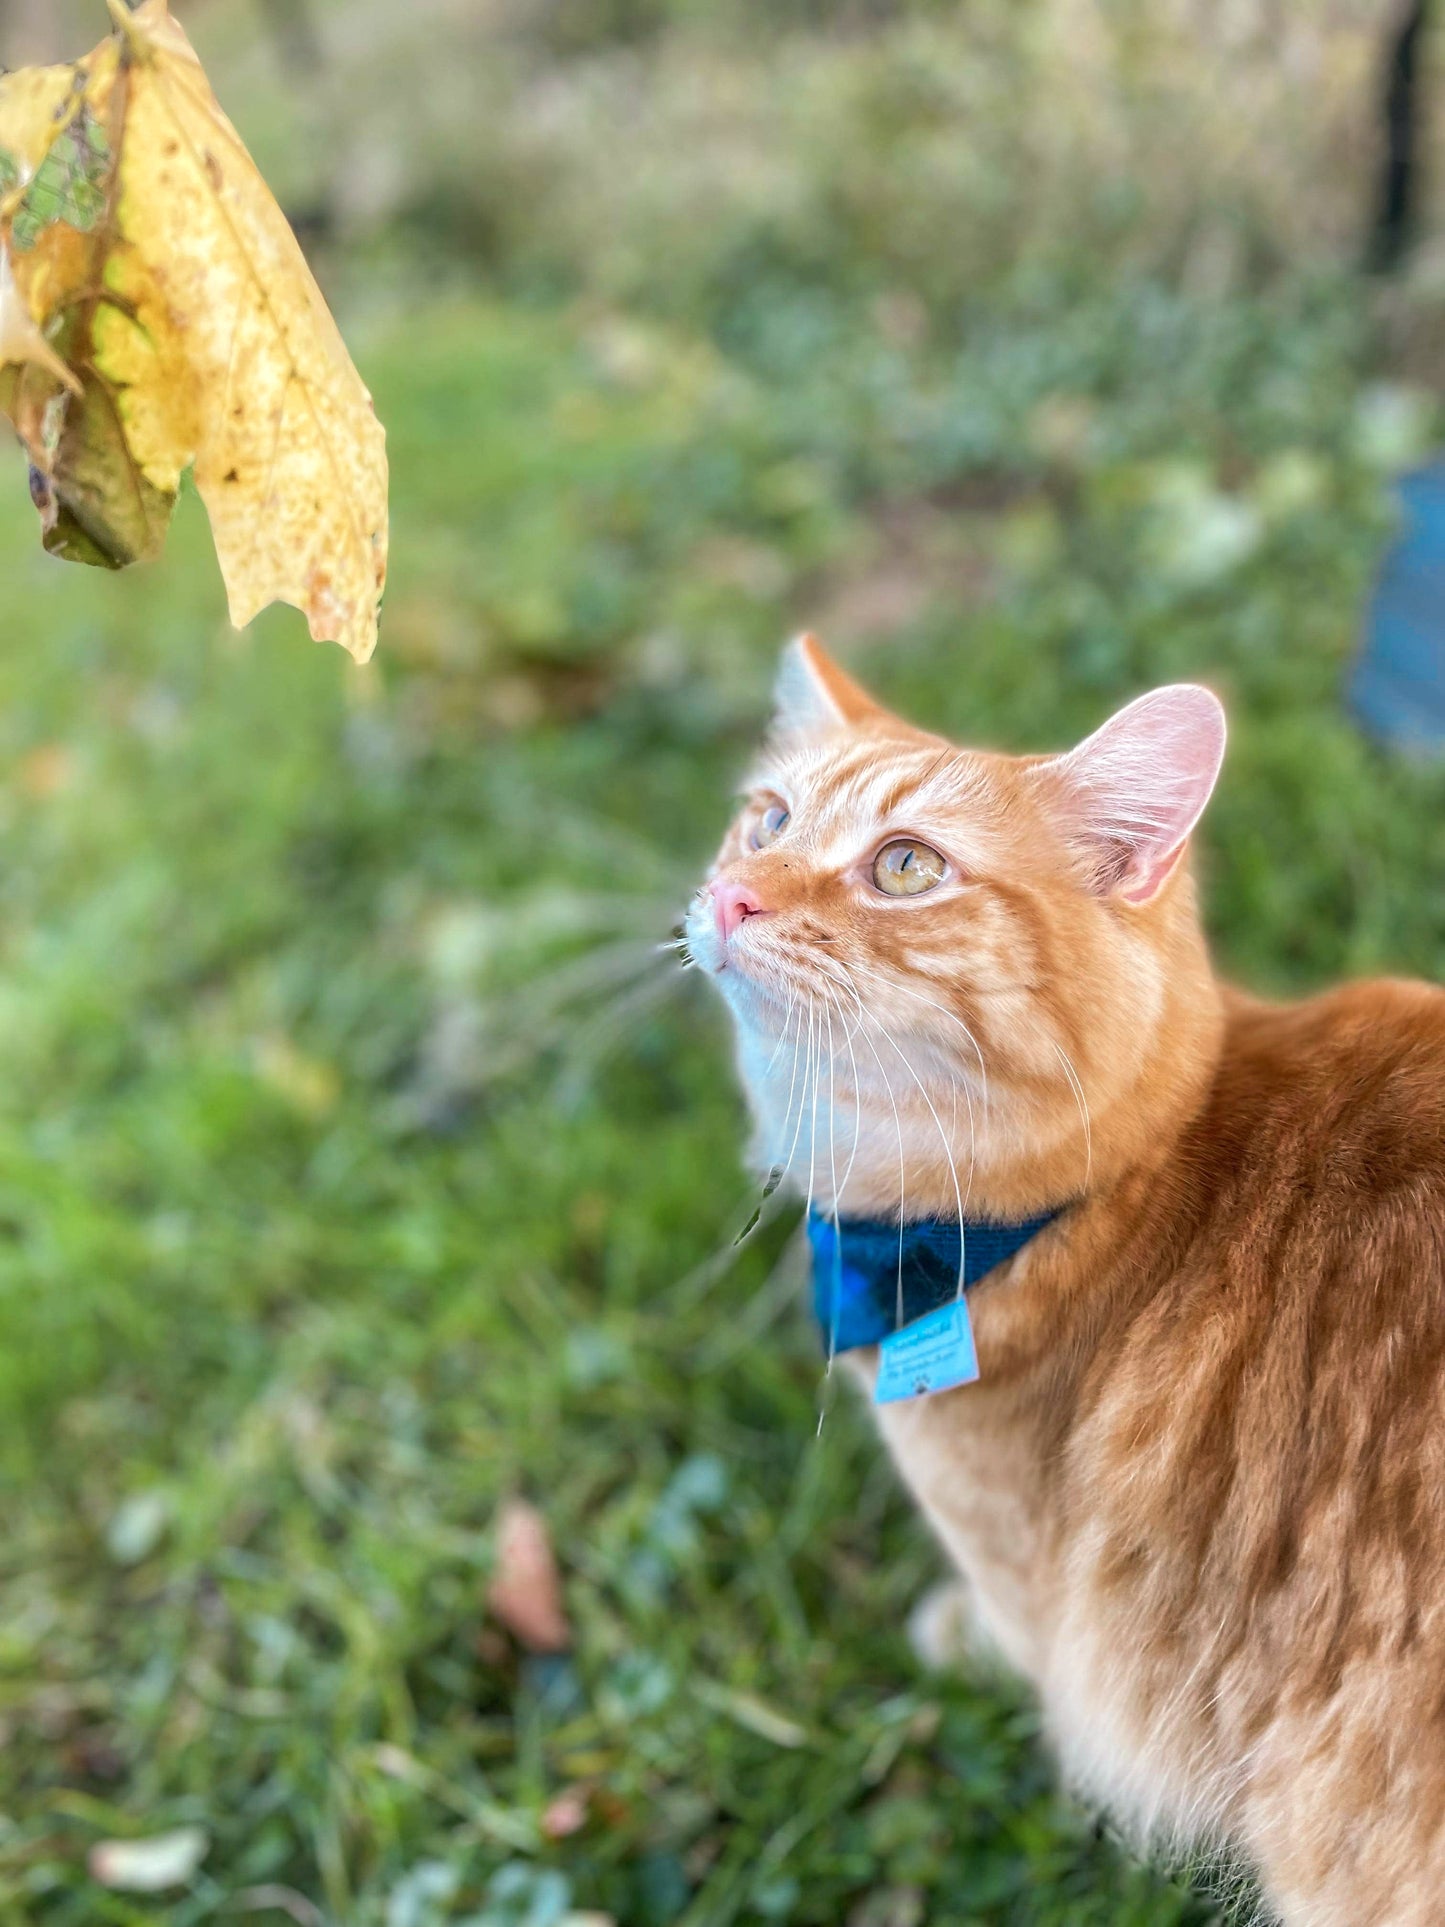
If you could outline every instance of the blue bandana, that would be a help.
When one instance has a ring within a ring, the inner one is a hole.
[[[958,1298],[960,1258],[965,1289],[1014,1256],[1059,1214],[1054,1211],[1017,1224],[964,1223],[927,1220],[903,1225],[901,1235],[902,1319],[899,1315],[900,1227],[886,1221],[843,1219],[839,1225],[815,1208],[808,1213],[807,1230],[812,1253],[813,1307],[825,1348],[838,1353],[881,1343]]]

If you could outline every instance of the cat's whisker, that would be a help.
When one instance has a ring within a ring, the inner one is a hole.
[[[796,996],[790,1000],[784,1024],[773,1052],[763,1073],[764,1084],[770,1075],[780,1053],[791,1027],[792,1017],[797,1005]]]
[[[592,1047],[614,1023],[623,1028],[642,1004],[668,994],[678,983],[677,974],[654,955],[651,939],[625,938],[604,943],[544,971],[525,987],[496,991],[484,1000],[481,1011],[490,1043],[486,1072],[488,1082],[559,1050],[575,1053]]]
[[[862,1092],[856,1057],[853,1047],[853,1028],[849,1023],[847,1014],[839,1004],[840,1019],[844,1027],[844,1040],[849,1053],[853,1077],[854,1109],[854,1133],[852,1146],[840,1190],[845,1193],[858,1155],[862,1124]]]
[[[858,1010],[860,1022],[858,1033],[870,1050],[892,1110],[899,1156],[898,1249],[897,1280],[897,1323],[901,1327],[904,1321],[903,1273],[904,1226],[906,1218],[906,1157],[900,1115],[891,1080],[871,1039],[862,1027],[868,1019],[868,1014],[855,985],[845,977],[832,979],[851,995]]]
[[[828,1031],[829,1102],[828,1109],[830,1186],[831,1190],[831,1212],[834,1228],[834,1264],[835,1276],[831,1304],[830,1326],[826,1374],[831,1375],[836,1350],[841,1303],[841,1236],[835,1146],[836,1124],[836,1055],[833,1038],[832,1015],[832,999],[825,1002]]]
[[[599,945],[544,972],[511,1001],[520,1006],[544,1012],[556,1011],[578,998],[643,976],[668,974],[649,939],[626,938]]]
[[[978,1056],[985,1126],[988,1118],[988,1090],[987,1073],[982,1051],[977,1040],[962,1019],[942,1005],[910,985],[895,982],[855,961],[841,966],[848,972],[858,972],[890,990],[898,989],[917,998],[946,1017],[962,1031]],[[977,1161],[977,1134],[972,1095],[967,1078],[950,1080],[955,1136],[957,1128],[957,1091],[961,1082],[968,1108],[970,1131],[970,1165],[967,1185],[964,1195],[965,1207],[971,1196]]]
[[[950,1142],[956,1142],[958,1133],[958,1099],[959,1079],[949,1079],[950,1101]],[[976,1157],[971,1157],[968,1193],[971,1196],[971,1191]],[[970,1103],[970,1122],[972,1123]]]
[[[783,1027],[761,1081],[764,1089],[778,1057],[792,1029],[794,1015],[799,1017],[798,1030],[793,1046],[793,1056],[788,1095],[777,1144],[772,1147],[772,1156],[760,1204],[746,1230],[735,1242],[739,1243],[756,1228],[768,1201],[781,1185],[787,1174],[787,1166],[777,1162],[777,1151],[786,1132],[788,1120],[791,1115],[793,1091],[796,1083],[802,1030],[800,998],[795,994],[790,1000]]]
[[[669,1287],[670,1300],[680,1309],[695,1307],[703,1302],[719,1282],[731,1272],[737,1262],[738,1248],[759,1226],[782,1207],[777,1201],[782,1176],[779,1172],[777,1183],[771,1182],[742,1232],[730,1235]],[[754,1194],[750,1188],[726,1213],[727,1222],[735,1222],[752,1203]]]
[[[988,1118],[989,1095],[987,1069],[981,1046],[968,1025],[955,1013],[911,984],[887,978],[854,960],[848,968],[870,978],[889,990],[897,990],[930,1006],[959,1027],[978,1059],[985,1126]]]
[[[831,1209],[834,1231],[834,1271],[824,1376],[825,1385],[831,1378],[837,1347],[841,1306],[841,1236],[834,1142],[836,1112],[835,1071],[836,1058],[832,1029],[832,1013],[836,1000],[825,990],[823,1007],[828,1027],[829,1076],[830,1090],[828,1108]],[[815,1438],[821,1436],[828,1408],[826,1393],[819,1406]]]
[[[680,961],[683,969],[696,968],[697,960],[693,955],[685,921],[675,925],[666,940],[654,945],[655,953],[665,956],[669,954],[675,955]]]
[[[742,1229],[680,1280],[674,1289],[682,1302],[693,1303],[701,1301],[734,1264],[736,1251],[778,1207],[774,1203],[788,1174],[797,1137],[797,1132],[786,1163],[780,1165],[775,1160],[763,1185],[761,1198],[753,1203],[752,1194],[745,1196],[738,1206],[739,1213],[751,1207],[751,1215]],[[793,1060],[789,1089],[780,1138],[786,1134],[803,1045],[802,1001],[800,992],[792,998],[779,1048],[790,1030],[794,1014],[798,1020],[793,1045]],[[801,1127],[803,1107],[800,1102],[797,1125]]]
[[[803,1084],[799,1096],[798,1112],[793,1136],[784,1165],[784,1177],[791,1173],[800,1138],[803,1119],[807,1102],[808,1079],[811,1073],[815,1011],[814,998],[809,994],[808,1037]],[[802,1040],[801,1021],[799,1027],[799,1044]],[[785,1114],[783,1129],[787,1129],[787,1118]],[[791,1112],[791,1089],[788,1106]],[[795,1054],[794,1072],[797,1068],[797,1059]]]
[[[1063,1047],[1055,1041],[1054,1048],[1060,1057],[1078,1105],[1084,1133],[1086,1154],[1086,1167],[1082,1191],[1088,1192],[1092,1171],[1092,1129],[1087,1099],[1075,1067]]]
[[[960,1230],[960,1257],[957,1290],[960,1298],[963,1294],[965,1272],[964,1249],[965,1240],[964,1225],[965,1213],[963,1188],[960,1184],[957,1167],[948,1139],[925,1085],[909,1060],[874,1013],[869,1013],[881,1036],[897,1054],[917,1087],[936,1127],[953,1182]],[[846,964],[842,964],[845,974],[850,967]]]
[[[634,982],[610,1000],[603,1010],[578,1029],[569,1041],[569,1059],[555,1085],[560,1103],[572,1103],[588,1077],[610,1056],[651,1007],[671,994],[677,982],[670,974],[660,977],[650,974]]]
[[[821,1074],[821,1024],[818,1033],[818,1053],[813,1066],[808,1177],[804,1211],[805,1221],[811,1211],[815,1186],[817,1134],[817,1107]]]
[[[773,1158],[763,1182],[760,1196],[745,1225],[733,1240],[733,1246],[737,1247],[746,1241],[759,1226],[770,1201],[782,1183],[785,1173]],[[764,1088],[791,1029],[793,1017],[798,1008],[797,998],[790,1001],[783,1028],[761,1079]],[[795,1043],[794,1062],[794,1077],[796,1074],[796,1047]],[[791,1108],[791,1088],[790,1084],[789,1109]]]

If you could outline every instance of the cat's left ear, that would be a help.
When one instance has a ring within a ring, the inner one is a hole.
[[[1225,715],[1219,699],[1202,686],[1183,684],[1161,688],[1133,701],[1070,753],[1035,767],[1049,780],[1063,829],[1085,864],[1091,888],[1138,906],[1152,900],[1177,868],[1188,838],[1211,796],[1222,762],[1226,739]]]
[[[783,653],[775,686],[775,726],[785,734],[813,734],[848,727],[882,714],[879,705],[831,659],[815,636],[806,632],[789,644]]]

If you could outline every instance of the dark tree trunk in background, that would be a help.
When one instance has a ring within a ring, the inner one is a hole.
[[[270,29],[286,81],[306,105],[311,134],[308,144],[318,165],[318,188],[316,200],[302,205],[287,205],[286,212],[299,241],[308,254],[331,238],[335,219],[319,131],[324,122],[324,102],[328,65],[314,10],[314,0],[257,0],[260,10]]]
[[[1369,265],[1384,272],[1400,264],[1413,238],[1419,203],[1421,69],[1429,0],[1408,0],[1398,27],[1386,50],[1383,78],[1383,116],[1385,151],[1376,219],[1369,250]]]
[[[311,0],[261,0],[262,9],[271,27],[283,57],[289,67],[303,75],[315,75],[324,65],[324,54],[312,11]]]

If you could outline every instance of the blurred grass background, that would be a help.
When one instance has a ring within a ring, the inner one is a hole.
[[[360,673],[281,612],[233,636],[194,500],[162,566],[114,580],[63,569],[40,555],[18,457],[0,450],[0,828],[0,1923],[297,1922],[302,1927],[690,1927],[1148,1924],[1236,1919],[1183,1869],[1143,1870],[1055,1792],[1028,1703],[1008,1686],[920,1674],[901,1627],[939,1563],[850,1399],[822,1382],[784,1214],[730,1260],[749,1198],[723,1025],[702,991],[655,954],[723,825],[783,637],[807,621],[896,703],[968,741],[1061,745],[1152,681],[1203,676],[1230,700],[1232,753],[1202,841],[1212,928],[1224,967],[1271,991],[1384,968],[1445,976],[1445,776],[1383,757],[1344,720],[1337,691],[1391,518],[1389,477],[1433,443],[1445,273],[1430,236],[1388,285],[1363,278],[1387,6],[760,0],[369,0],[288,8],[178,1],[220,92],[313,248],[392,440],[396,560],[378,660]],[[497,1504],[523,1493],[551,1524],[577,1637],[566,1658],[526,1657],[486,1615]],[[200,1827],[208,1852],[189,1884],[150,1898],[105,1890],[86,1871],[93,1844]],[[101,8],[7,3],[0,55],[92,44]]]

